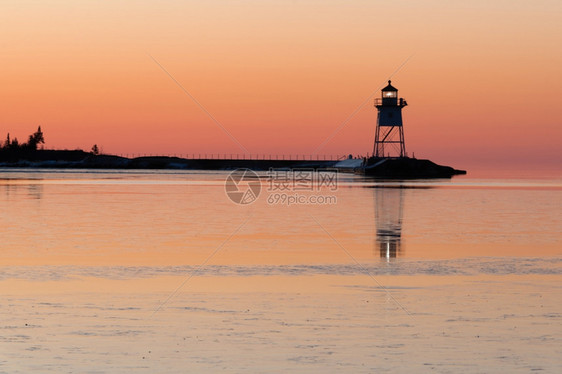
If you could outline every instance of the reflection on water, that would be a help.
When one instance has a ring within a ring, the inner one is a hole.
[[[31,183],[27,184],[0,184],[0,192],[4,195],[3,199],[7,201],[13,200],[17,201],[19,199],[31,199],[40,200],[43,196],[43,184],[37,183]]]
[[[28,187],[27,193],[30,198],[38,200],[42,198],[43,186],[44,185],[38,184],[29,184]]]
[[[403,250],[401,243],[401,237],[403,210],[403,202],[404,188],[374,188],[375,211],[376,233],[376,240],[375,250],[379,252],[381,258],[386,258],[388,262],[390,259],[402,254]]]
[[[1,265],[106,265],[141,266],[198,265],[229,237],[225,245],[212,259],[213,264],[232,265],[284,265],[345,263],[350,260],[334,239],[359,262],[388,261],[394,269],[409,258],[441,259],[486,256],[560,256],[561,215],[558,207],[562,204],[562,180],[524,181],[454,179],[450,181],[379,181],[345,174],[338,181],[338,190],[329,192],[337,196],[337,204],[295,204],[290,206],[272,205],[267,202],[267,190],[253,205],[243,207],[232,203],[225,194],[224,185],[228,172],[172,171],[16,171],[0,169],[0,191]],[[252,217],[236,235],[231,235],[248,217]],[[315,219],[326,229],[322,231]]]
[[[223,191],[227,172],[171,171],[18,171],[0,169],[0,285],[2,292],[0,335],[0,372],[131,372],[151,373],[218,372],[331,372],[339,368],[352,373],[395,372],[398,359],[404,372],[436,371],[441,372],[560,372],[561,275],[562,182],[453,179],[445,181],[379,181],[346,174],[338,181],[337,204],[269,205],[265,195],[249,206],[234,205]],[[407,242],[407,257],[402,240]]]

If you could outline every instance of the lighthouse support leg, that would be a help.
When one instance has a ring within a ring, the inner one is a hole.
[[[379,137],[380,127],[378,126],[376,126],[375,140],[373,152],[373,156],[376,157],[380,157],[379,152]]]
[[[405,146],[404,135],[403,126],[401,126],[399,127],[400,137],[400,157],[405,157],[406,155]]]
[[[390,153],[385,155],[386,145],[390,146],[389,151],[395,155],[392,157],[407,157],[406,156],[403,126],[376,126],[375,140],[373,152],[373,157],[391,157]]]

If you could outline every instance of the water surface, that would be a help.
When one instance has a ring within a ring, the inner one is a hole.
[[[0,171],[0,285],[3,295],[0,329],[0,372],[120,372],[131,369],[148,372],[223,371],[278,372],[371,372],[376,371],[409,372],[484,372],[545,370],[552,373],[562,369],[561,287],[562,263],[562,180],[554,178],[475,179],[464,176],[450,180],[376,181],[353,175],[338,175],[337,188],[297,193],[336,197],[335,204],[270,204],[268,184],[264,178],[261,194],[253,204],[239,206],[228,199],[224,188],[227,172],[179,171],[5,170]]]

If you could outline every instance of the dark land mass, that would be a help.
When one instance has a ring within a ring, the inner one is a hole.
[[[403,179],[441,178],[450,178],[455,175],[467,174],[465,170],[458,170],[448,166],[439,165],[429,160],[416,159],[407,157],[399,158],[381,158],[373,157],[368,159],[365,166],[361,168],[361,173],[370,176],[380,178]]]
[[[94,154],[80,150],[19,150],[15,152],[7,150],[0,150],[0,167],[21,168],[58,168],[81,169],[169,169],[192,170],[233,170],[239,168],[246,168],[254,170],[260,170],[298,168],[310,168],[319,169],[336,168],[342,171],[353,172],[377,178],[393,179],[448,178],[460,174],[467,174],[462,170],[457,170],[451,167],[438,165],[428,160],[422,160],[411,158],[371,158],[366,161],[366,165],[354,168],[337,168],[338,161],[330,160],[295,160],[219,159],[187,159],[175,157],[155,156],[128,158],[118,156]]]
[[[6,152],[0,151],[0,167],[31,168],[62,168],[85,169],[174,169],[197,170],[233,170],[239,168],[246,168],[256,170],[268,170],[272,168],[331,168],[339,161],[329,160],[291,160],[235,159],[186,159],[177,157],[157,156],[150,156],[131,158],[109,155],[98,155],[79,150],[36,150],[32,151]]]

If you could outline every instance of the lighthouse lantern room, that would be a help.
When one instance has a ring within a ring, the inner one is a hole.
[[[374,149],[373,153],[374,157],[406,157],[402,116],[401,109],[407,105],[406,101],[402,98],[398,99],[398,90],[391,85],[390,79],[387,86],[383,88],[381,98],[375,99],[375,106],[378,112],[377,116],[377,120]]]

